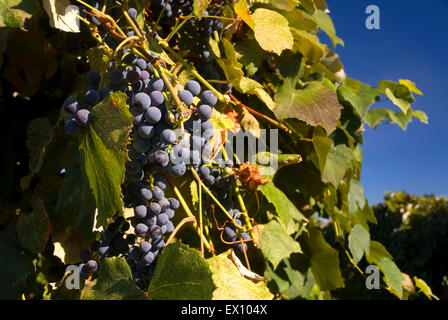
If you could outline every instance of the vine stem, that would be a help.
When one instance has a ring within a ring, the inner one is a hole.
[[[178,224],[168,239],[165,244],[165,248],[174,238],[174,237],[180,228],[185,224],[191,222],[195,223],[196,222],[196,218],[194,216],[192,217],[187,217],[182,219]],[[201,242],[202,244],[202,241]]]
[[[212,18],[224,20],[238,21],[242,21],[242,19],[240,18],[233,18],[221,16],[204,16],[201,18]],[[180,15],[179,18],[182,19],[188,19],[196,17],[194,16],[186,16]]]
[[[199,213],[199,217],[200,231],[202,235],[203,233],[203,226],[202,207],[202,190],[200,185],[198,183],[198,188],[199,204],[199,208],[198,209]],[[204,246],[203,241],[201,236],[200,248],[201,250],[201,254],[204,258]]]
[[[238,105],[242,107],[251,113],[257,116],[266,120],[271,123],[281,128],[287,132],[290,133],[290,129],[288,127],[281,123],[257,111],[251,108],[244,104],[236,98],[233,94],[229,94],[229,96],[233,101],[236,105]]]
[[[135,40],[138,40],[141,39],[137,36],[132,36],[130,37],[129,37],[125,39],[118,45],[114,51],[114,55],[116,55],[121,48],[128,42]]]
[[[186,20],[184,20],[178,24],[171,30],[169,35],[166,37],[165,41],[168,42],[172,39],[172,38],[180,29],[188,20],[187,18]]]
[[[143,38],[144,38],[140,30],[134,22],[132,18],[129,15],[127,11],[123,9],[123,11],[122,9],[123,14],[131,26],[134,31],[137,35],[138,37]]]
[[[193,168],[190,168],[190,170],[200,186],[203,188],[212,199],[220,208],[233,223],[234,220],[233,218],[224,207],[219,201],[208,189],[202,182],[200,178],[196,172]],[[235,223],[234,224],[239,230],[243,229],[242,227]]]
[[[85,6],[97,14],[108,20],[113,24],[113,28],[117,30],[121,35],[125,37],[126,36],[122,29],[118,26],[113,18],[106,14],[101,11],[98,10],[93,7],[85,2],[81,0],[77,0],[77,2],[78,2]]]
[[[201,239],[203,239],[204,244],[210,252],[214,251],[209,243],[202,233],[197,229],[197,224],[196,219],[194,215],[191,211],[188,205],[179,190],[172,182],[170,178],[166,175],[165,176],[165,177],[169,183],[172,189],[176,195],[180,202],[184,210],[189,217],[193,217],[195,219],[194,226],[196,231]]]
[[[252,239],[254,239],[254,246],[257,247],[259,246],[259,238],[256,238],[254,233],[252,224],[248,216],[248,212],[243,198],[242,197],[240,190],[238,186],[236,186],[234,190],[237,196],[238,201],[240,205],[242,212],[244,212],[243,216],[246,224],[249,229],[249,232]],[[222,147],[223,156],[225,160],[228,160],[228,156],[226,151],[224,147]],[[240,163],[240,162],[236,154],[234,156],[238,163]]]

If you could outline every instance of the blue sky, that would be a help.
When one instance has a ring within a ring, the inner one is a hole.
[[[375,87],[379,80],[389,80],[408,79],[415,82],[424,95],[416,97],[415,109],[426,111],[429,118],[429,125],[421,124],[416,118],[404,132],[397,125],[382,124],[375,131],[368,127],[364,133],[362,183],[370,204],[382,202],[385,191],[405,190],[416,195],[431,194],[448,197],[448,29],[445,25],[448,21],[448,0],[415,1],[403,0],[327,0],[338,36],[345,40],[345,47],[338,46],[336,51],[340,56],[346,72],[349,76]],[[368,5],[377,5],[380,9],[380,30],[367,30],[365,26],[365,10]]]

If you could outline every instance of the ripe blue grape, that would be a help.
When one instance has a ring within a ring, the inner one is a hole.
[[[147,241],[142,241],[140,244],[139,251],[144,254],[150,251],[152,247],[151,243]]]
[[[159,215],[161,212],[161,206],[156,202],[152,202],[149,207],[152,214],[157,215]]]
[[[191,80],[187,82],[185,86],[185,89],[191,92],[194,96],[198,96],[200,94],[201,88],[200,84],[196,81],[195,80]]]
[[[164,97],[162,93],[163,92],[158,91],[154,91],[150,93],[150,95],[151,101],[153,106],[157,106],[161,105],[164,101]]]
[[[118,69],[111,71],[109,74],[109,80],[112,85],[117,85],[121,84],[124,80],[125,78],[122,70],[119,70]]]
[[[162,115],[160,109],[159,109],[156,107],[151,107],[147,109],[145,115],[145,119],[148,123],[153,124],[158,123],[161,119]]]
[[[145,93],[144,92],[140,92],[136,94],[133,99],[133,103],[134,107],[138,108],[138,110],[145,110],[149,108],[151,104],[151,100],[149,96]]]
[[[142,205],[144,204],[137,206],[134,209],[134,215],[138,218],[142,219],[146,217],[147,213],[147,209],[146,205]]]
[[[208,120],[212,117],[213,111],[213,110],[210,105],[204,104],[198,107],[197,113],[200,118],[202,121],[206,121]]]
[[[84,96],[84,100],[86,104],[91,105],[95,105],[100,101],[100,97],[98,91],[91,89],[89,90],[87,90]]]
[[[64,110],[69,113],[75,113],[78,109],[78,103],[76,99],[72,98],[67,98],[63,105]]]
[[[131,66],[127,71],[126,78],[130,83],[134,83],[138,81],[140,77],[141,72],[140,68],[136,66]]]
[[[98,269],[98,263],[94,260],[90,260],[86,263],[86,267],[88,271],[92,273],[92,272],[96,272]]]
[[[77,124],[82,126],[86,126],[90,123],[91,119],[91,114],[89,110],[85,109],[79,109],[75,114],[74,119],[75,119]]]
[[[101,80],[101,77],[99,72],[95,70],[91,70],[87,73],[86,78],[88,86],[89,85],[98,86]]]
[[[180,163],[169,167],[168,171],[171,176],[175,177],[179,177],[184,175],[186,171],[186,165],[184,162],[180,162]]]
[[[193,100],[193,95],[190,91],[186,90],[181,90],[178,95],[180,100],[186,104],[188,106],[192,104]]]
[[[137,130],[138,133],[140,137],[141,137],[144,139],[149,139],[154,135],[155,131],[154,127],[151,125],[140,125]]]
[[[179,208],[180,204],[180,203],[177,199],[173,198],[169,198],[170,206],[171,209],[176,210]]]
[[[76,132],[78,127],[77,121],[73,118],[70,118],[70,119],[66,121],[64,127],[65,131],[69,134],[72,134]]]
[[[131,18],[135,20],[137,17],[137,10],[134,8],[129,8],[127,11],[127,12]]]
[[[160,137],[161,137],[161,141],[167,144],[173,144],[176,140],[176,135],[174,131],[170,129],[164,129],[161,134]]]
[[[162,213],[157,216],[157,224],[160,226],[165,225],[169,220],[169,216],[164,213]]]
[[[146,234],[148,230],[148,228],[145,224],[141,223],[140,223],[136,225],[135,230],[137,236],[144,237]]]
[[[217,102],[217,97],[215,93],[213,91],[209,90],[205,90],[201,95],[200,100],[202,105],[203,104],[208,105],[213,107]]]

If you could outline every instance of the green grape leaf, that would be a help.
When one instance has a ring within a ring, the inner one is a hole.
[[[33,259],[32,255],[25,251],[19,244],[16,231],[12,227],[8,227],[0,231],[0,255],[2,258],[2,263],[0,267],[0,271],[2,275],[0,278],[0,299],[5,300],[19,300],[25,287],[26,279],[33,269],[32,259]]]
[[[425,112],[418,110],[416,111],[412,111],[412,116],[413,116],[419,119],[422,123],[426,124],[430,123],[428,121],[428,117]]]
[[[433,294],[431,289],[424,280],[417,278],[419,277],[414,276],[414,280],[416,287],[420,289],[420,291],[428,297],[428,299],[433,300],[431,299],[440,300],[437,296]]]
[[[255,26],[254,28],[255,38],[263,49],[269,52],[273,52],[280,56],[282,50],[291,49],[293,45],[293,37],[289,28],[288,21],[283,15],[275,11],[262,8],[258,8],[251,16],[254,22]]]
[[[267,57],[266,52],[262,50],[254,38],[249,40],[239,41],[235,46],[235,50],[237,55],[237,59],[243,64],[245,69],[248,76],[252,76],[257,72],[260,67],[262,63]]]
[[[390,120],[399,125],[403,130],[407,130],[407,126],[412,120],[412,110],[409,110],[405,113],[401,111],[394,112],[391,110],[387,110],[388,115]]]
[[[378,266],[383,273],[385,277],[385,281],[388,286],[388,290],[394,294],[401,299],[403,296],[403,290],[402,283],[404,279],[402,272],[400,270],[392,260],[386,257],[381,257],[378,262]]]
[[[26,19],[29,18],[36,12],[40,9],[40,5],[39,1],[31,0],[4,0],[0,2],[0,28],[5,27],[22,28]]]
[[[333,23],[329,15],[323,11],[322,10],[318,10],[314,13],[313,17],[321,30],[323,30],[330,38],[334,47],[336,47],[338,43],[339,44],[343,46],[344,46],[344,41],[338,37],[336,35],[336,31]]]
[[[376,89],[367,85],[363,85],[356,93],[351,90],[346,86],[342,85],[337,89],[338,96],[340,101],[348,103],[354,108],[360,117],[364,117],[366,114],[369,108],[374,102],[376,97],[379,96],[379,91]]]
[[[383,245],[377,241],[370,241],[370,247],[369,252],[366,256],[367,261],[371,264],[375,264],[378,265],[380,260],[380,259],[384,257],[390,259],[394,259],[391,255]]]
[[[271,181],[264,185],[259,185],[257,190],[261,192],[266,198],[275,208],[277,214],[287,233],[291,234],[295,232],[299,229],[299,222],[307,219],[302,215],[302,214],[283,192],[275,186],[271,179]],[[264,176],[263,178],[269,178]]]
[[[394,104],[400,108],[403,113],[407,113],[410,108],[411,103],[416,102],[410,90],[406,85],[387,80],[377,82],[382,94],[383,92]]]
[[[316,229],[310,229],[308,234],[304,235],[304,241],[306,249],[310,256],[311,264],[311,269],[317,284],[321,290],[331,290],[344,287],[344,282],[342,278],[339,266],[340,260],[339,261],[338,251],[330,246],[325,240],[321,231]]]
[[[322,181],[332,183],[336,188],[340,183],[343,178],[344,178],[346,171],[350,168],[353,157],[353,153],[351,149],[346,146],[341,144],[331,148],[327,155],[327,159],[322,176]]]
[[[275,269],[282,260],[289,257],[291,253],[302,253],[302,250],[300,244],[290,237],[284,227],[275,220],[271,220],[268,224],[260,225],[260,233],[261,241],[260,248],[262,252],[266,259],[270,261]]]
[[[273,298],[273,294],[268,289],[264,282],[260,282],[256,283],[242,276],[240,272],[234,263],[225,256],[229,253],[223,253],[223,254],[207,259],[207,263],[212,273],[213,282],[214,282],[217,288],[213,293],[213,300],[269,300]]]
[[[88,48],[87,55],[90,69],[92,70],[96,70],[100,72],[104,70],[107,70],[109,62],[113,54],[113,50],[105,46],[99,45],[101,46],[96,46],[89,49]]]
[[[350,189],[348,195],[348,200],[349,214],[351,219],[355,213],[359,210],[363,209],[366,203],[366,200],[364,194],[364,189],[360,182],[356,180],[352,179],[350,182]]]
[[[388,111],[390,110],[383,108],[376,108],[371,110],[367,111],[366,116],[365,114],[364,120],[370,127],[374,129],[381,123],[385,120],[389,120],[390,119]]]
[[[326,47],[324,44],[320,43],[319,38],[315,35],[302,30],[294,29],[296,28],[290,28],[293,35],[294,41],[294,49],[301,53],[306,59],[309,64],[313,65],[319,63],[326,51]]]
[[[369,255],[370,245],[370,234],[364,227],[357,223],[352,229],[348,238],[349,248],[353,256],[354,263],[357,264],[361,259],[364,254]]]
[[[81,293],[81,300],[143,300],[147,299],[146,293],[140,290],[135,284],[133,280],[130,268],[124,257],[107,257],[99,261],[99,268],[97,274],[98,276],[95,284],[84,287]]]
[[[161,255],[158,259],[157,267],[151,281],[147,292],[151,299],[160,300],[174,299],[175,300],[208,300],[213,297],[213,293],[216,287],[213,281],[212,274],[207,263],[201,256],[199,252],[178,241],[165,247]]]
[[[37,198],[33,202],[34,208],[31,213],[20,213],[17,223],[17,231],[20,244],[26,249],[32,253],[38,253],[43,250],[52,232],[52,226],[49,220],[48,214],[42,200]]]
[[[26,145],[30,156],[29,164],[29,168],[32,173],[39,172],[42,166],[44,155],[46,148],[49,144],[52,138],[53,129],[50,122],[48,118],[34,118],[28,126],[27,133]]]
[[[285,81],[276,94],[275,99],[276,105],[274,112],[277,118],[281,120],[295,118],[303,121],[312,126],[321,125],[329,134],[336,128],[337,122],[341,114],[342,107],[339,103],[336,94],[330,89],[318,82],[311,82],[303,89],[299,90],[295,90],[294,85],[289,81]]]
[[[318,158],[319,166],[320,171],[323,172],[324,170],[327,159],[327,156],[332,146],[332,142],[330,138],[329,139],[324,129],[319,126],[317,127],[316,127],[313,133],[313,137],[312,139],[315,150]]]
[[[92,121],[88,128],[86,133],[80,144],[81,158],[81,163],[98,208],[97,222],[97,226],[107,226],[107,219],[113,216],[117,211],[121,211],[122,207],[121,194],[121,185],[124,180],[124,166],[126,159],[126,155],[125,151],[127,138],[132,126],[132,117],[129,112],[126,103],[127,96],[123,93],[112,93],[110,96],[92,108],[91,112],[92,116]]]

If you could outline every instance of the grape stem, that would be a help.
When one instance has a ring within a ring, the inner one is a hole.
[[[117,55],[118,51],[127,43],[134,40],[138,40],[141,39],[137,36],[132,36],[130,37],[129,37],[125,39],[118,45],[114,51],[114,55]]]
[[[291,133],[289,128],[283,124],[251,108],[244,104],[236,98],[233,94],[229,94],[230,98],[232,99],[234,104],[242,107],[251,113],[257,116],[266,120],[274,125],[279,127],[286,131],[286,132]]]
[[[190,170],[200,186],[204,189],[207,193],[218,206],[234,224],[240,231],[241,229],[242,231],[243,227],[234,222],[234,218],[233,218],[219,201],[208,189],[202,182],[200,178],[196,172],[193,168],[190,168]]]
[[[131,26],[134,31],[137,35],[138,37],[143,39],[143,41],[145,41],[143,36],[139,28],[134,22],[133,20],[129,15],[127,11],[123,9],[123,14]]]
[[[225,20],[238,21],[242,21],[242,19],[240,18],[233,18],[221,16],[210,16],[206,15],[208,16],[204,16],[201,18],[211,18]],[[179,18],[181,19],[185,19],[187,20],[191,18],[195,18],[195,16],[186,16],[180,15]]]
[[[196,222],[196,218],[193,216],[184,218],[179,222],[174,230],[168,239],[165,244],[165,247],[170,243],[172,242],[176,234],[181,227],[186,223],[192,222],[194,223]],[[202,240],[201,243],[203,243]]]
[[[176,195],[182,206],[187,215],[194,218],[194,228],[198,234],[201,239],[202,237],[205,246],[206,246],[209,251],[209,252],[214,253],[214,249],[209,243],[205,237],[198,229],[197,222],[195,217],[188,206],[188,205],[179,190],[172,182],[169,176],[165,175],[166,180],[169,182],[170,186]]]

